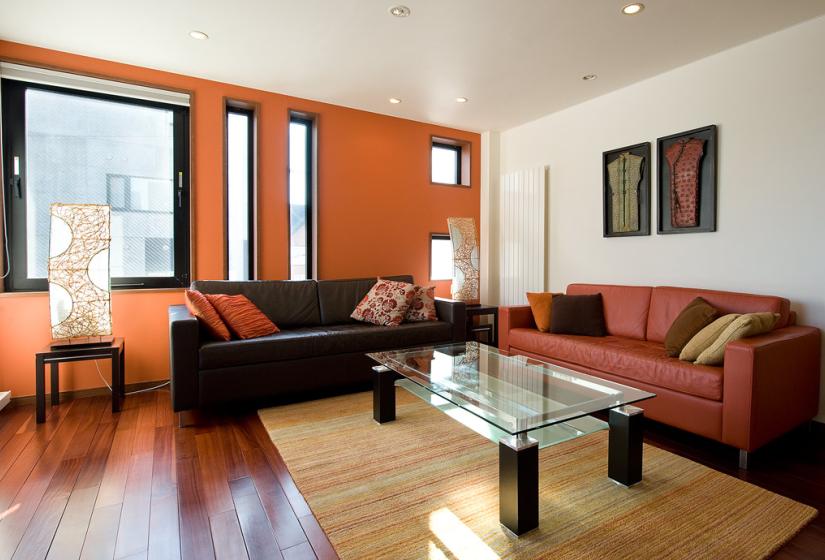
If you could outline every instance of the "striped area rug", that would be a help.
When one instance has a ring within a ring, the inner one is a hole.
[[[466,560],[525,559],[598,559],[615,558],[754,559],[768,557],[810,521],[818,513],[814,509],[654,447],[644,446],[644,481],[628,490],[607,479],[607,431],[540,450],[540,527],[516,539],[500,527],[498,520],[498,446],[398,388],[397,420],[380,426],[372,421],[372,393],[363,393],[261,410],[259,414],[297,484],[342,559],[447,559]]]

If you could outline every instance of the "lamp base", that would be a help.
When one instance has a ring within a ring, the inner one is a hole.
[[[88,347],[107,346],[112,344],[114,340],[114,336],[91,336],[87,337],[81,337],[53,340],[50,345],[52,349],[59,348],[77,348]]]

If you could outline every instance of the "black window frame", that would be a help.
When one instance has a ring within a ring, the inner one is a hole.
[[[44,84],[33,83],[4,77],[0,82],[2,97],[3,158],[5,174],[5,198],[4,203],[6,224],[9,238],[9,254],[11,270],[5,280],[5,290],[9,292],[31,292],[48,290],[47,278],[27,278],[26,199],[25,91],[33,89],[145,107],[157,108],[172,111],[174,132],[173,161],[174,173],[173,188],[174,192],[173,215],[174,275],[167,277],[111,277],[111,289],[147,289],[188,287],[190,280],[190,230],[189,107],[147,100]],[[14,156],[20,156],[20,181],[14,182],[12,165]],[[107,179],[107,199],[110,194]]]
[[[255,148],[255,109],[240,107],[233,105],[227,105],[225,113],[226,147],[226,179],[224,187],[226,196],[225,221],[225,253],[226,257],[225,270],[225,277],[229,280],[229,190],[228,155],[229,151],[228,134],[228,124],[229,116],[233,113],[243,115],[248,118],[247,143],[248,148],[247,161],[248,232],[248,261],[247,280],[255,280],[255,257],[256,253],[255,236]]]
[[[462,183],[462,166],[463,150],[461,145],[454,145],[433,140],[431,141],[430,160],[430,180],[432,184],[438,184],[456,186],[464,186]],[[432,164],[432,150],[435,148],[444,149],[456,152],[456,182],[448,182],[434,181],[432,174],[433,173]]]
[[[314,224],[313,216],[314,208],[313,192],[314,176],[314,140],[316,123],[315,118],[302,113],[290,112],[289,119],[289,125],[297,123],[307,127],[306,144],[306,211],[306,227],[307,243],[306,266],[306,280],[313,279],[315,275],[313,264]],[[288,179],[287,188],[287,205],[288,271],[289,279],[292,279],[292,257],[291,252],[292,248],[291,233],[291,203],[289,199],[290,184],[291,180],[289,176],[289,160],[287,166]],[[290,156],[290,136],[288,131],[288,161]]]

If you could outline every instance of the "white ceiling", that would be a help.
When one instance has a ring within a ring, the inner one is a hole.
[[[9,40],[222,81],[398,116],[474,130],[502,130],[825,13],[825,0],[647,0],[644,12],[633,17],[621,15],[622,0],[61,0],[0,0],[0,38]],[[402,3],[412,8],[412,16],[402,19],[389,16],[388,7]],[[207,41],[195,41],[187,35],[194,28],[210,35]],[[599,79],[585,83],[580,76],[596,73]],[[388,97],[401,97],[401,105],[388,104]],[[455,103],[456,96],[468,96],[468,104]]]

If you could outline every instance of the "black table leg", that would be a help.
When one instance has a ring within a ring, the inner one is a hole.
[[[45,362],[43,357],[37,355],[36,360],[36,422],[41,423],[45,422]]]
[[[120,363],[121,389],[121,404],[125,396],[125,341],[121,347],[119,355]]]
[[[374,372],[373,397],[374,420],[379,423],[383,423],[395,420],[396,415],[395,398],[395,386],[394,382],[397,374],[385,366],[376,366],[372,368]]]
[[[50,365],[51,383],[50,387],[51,395],[51,405],[58,405],[60,401],[59,386],[59,363],[53,361]]]
[[[518,536],[538,527],[538,498],[539,494],[538,459],[538,442],[524,434],[519,436],[502,439],[499,444],[499,479],[500,523]]]
[[[608,476],[613,480],[627,487],[642,481],[643,431],[643,409],[631,406],[625,406],[609,410],[609,435]]]
[[[118,350],[114,349],[111,356],[112,369],[112,413],[119,412],[121,409],[121,404],[123,379],[121,373],[121,362]]]

